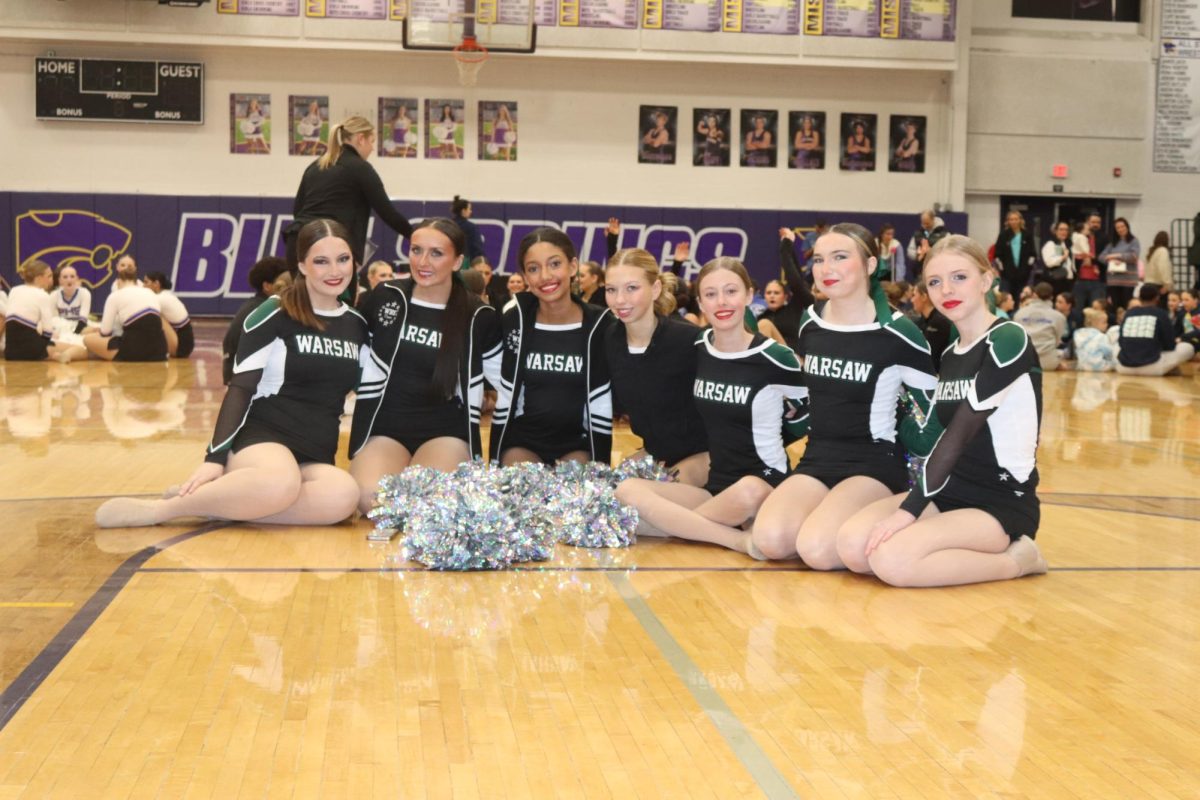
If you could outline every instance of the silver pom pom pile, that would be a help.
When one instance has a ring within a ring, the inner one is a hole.
[[[670,479],[664,469],[648,458],[612,468],[594,463],[563,462],[551,470],[540,464],[522,464],[504,469],[478,461],[461,464],[452,474],[418,466],[380,480],[376,507],[368,515],[379,531],[401,530],[404,557],[436,570],[500,570],[518,563],[549,560],[557,541],[580,547],[626,547],[636,542],[637,511],[616,501],[615,488],[625,478]]]

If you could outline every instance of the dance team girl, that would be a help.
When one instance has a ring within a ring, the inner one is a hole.
[[[412,232],[412,278],[381,282],[362,302],[363,317],[338,299],[355,271],[350,232],[330,219],[307,223],[297,238],[300,272],[294,285],[247,316],[230,385],[203,465],[161,500],[118,498],[101,505],[96,520],[103,527],[149,525],[184,516],[326,526],[372,507],[379,478],[420,463],[446,472],[472,457],[488,457],[479,429],[485,380],[499,390],[490,435],[490,453],[503,467],[523,462],[610,461],[614,399],[648,454],[674,472],[673,482],[630,479],[617,486],[617,498],[640,513],[639,533],[708,542],[760,558],[800,558],[813,570],[847,569],[902,586],[936,586],[1013,578],[1047,571],[1033,538],[1039,525],[1036,454],[1041,408],[1041,372],[1023,329],[990,313],[985,299],[990,283],[986,254],[966,236],[948,236],[933,249],[924,268],[931,301],[958,329],[936,376],[928,346],[915,326],[887,304],[878,284],[882,271],[874,236],[856,224],[833,225],[814,245],[813,280],[826,300],[804,308],[794,349],[765,337],[746,322],[753,287],[743,263],[724,256],[703,265],[697,283],[704,330],[678,319],[654,258],[643,249],[618,250],[607,263],[603,308],[583,302],[572,289],[580,268],[573,242],[558,229],[538,228],[521,241],[517,258],[525,288],[500,312],[467,291],[457,276],[467,248],[462,231],[449,219],[429,219]],[[352,429],[350,475],[332,466],[345,396],[358,390]],[[917,484],[909,489],[903,449],[928,458]],[[793,469],[784,447],[807,434],[805,453]]]

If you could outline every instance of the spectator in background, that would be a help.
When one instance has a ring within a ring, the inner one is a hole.
[[[243,303],[234,316],[224,336],[222,346],[222,371],[224,384],[228,386],[233,374],[233,360],[236,355],[245,320],[249,314],[275,292],[274,284],[281,274],[286,274],[288,270],[287,262],[283,259],[274,257],[266,257],[261,259],[251,267],[247,281],[255,294]]]
[[[1122,321],[1119,335],[1116,371],[1123,374],[1154,376],[1164,375],[1190,360],[1195,354],[1195,347],[1189,342],[1176,343],[1166,310],[1157,305],[1160,289],[1156,284],[1144,284],[1139,291],[1139,303],[1129,308]]]
[[[486,256],[479,256],[471,261],[469,265],[471,269],[477,270],[483,277],[486,285],[490,285],[492,280],[494,271],[493,267]]]
[[[1200,212],[1195,217],[1193,223],[1193,238],[1191,246],[1189,247],[1187,257],[1188,263],[1196,273],[1196,277],[1192,289],[1193,293],[1200,290]]]
[[[603,306],[605,305],[604,287],[604,269],[597,261],[585,261],[580,263],[578,280],[581,299],[586,303]]]
[[[805,272],[811,274],[813,249],[817,240],[825,233],[828,228],[828,221],[822,218],[817,218],[813,230],[805,234],[801,250],[801,261],[805,267]]]
[[[468,293],[480,298],[485,303],[487,303],[487,294],[486,292],[487,284],[482,273],[472,268],[464,269],[459,272],[459,277],[462,281]]]
[[[169,357],[187,358],[194,351],[194,333],[189,314],[183,303],[172,291],[172,282],[163,272],[148,272],[143,279],[143,285],[157,294],[160,303],[164,335],[167,341]]]
[[[889,271],[892,281],[898,282],[909,280],[904,250],[895,238],[895,226],[887,222],[881,228],[877,238],[880,254],[880,263]]]
[[[1070,292],[1074,277],[1074,258],[1072,252],[1072,243],[1069,223],[1060,220],[1052,230],[1052,238],[1043,245],[1041,255],[1044,266],[1043,279],[1051,284],[1055,293]]]
[[[1107,335],[1108,327],[1108,318],[1106,312],[1091,308],[1083,309],[1084,325],[1074,332],[1073,343],[1076,355],[1076,370],[1081,371],[1100,372],[1113,371],[1116,361],[1116,347],[1111,337]]]
[[[914,320],[930,346],[935,371],[940,370],[941,357],[949,345],[953,325],[935,306],[929,296],[928,289],[922,279],[915,286],[912,301],[913,310],[915,314]]]
[[[1187,342],[1200,349],[1200,305],[1197,293],[1195,289],[1185,291],[1180,293],[1180,305],[1183,313],[1181,341]]]
[[[451,210],[451,218],[463,232],[467,242],[464,263],[472,264],[475,259],[484,255],[483,242],[477,227],[470,219],[473,214],[471,202],[456,195],[452,201]]]
[[[1061,344],[1070,352],[1073,346],[1073,339],[1075,331],[1082,327],[1084,321],[1081,310],[1075,308],[1073,295],[1063,292],[1057,295],[1055,299],[1055,309],[1065,316],[1067,323],[1067,329]]]
[[[1075,267],[1075,282],[1072,289],[1076,308],[1082,309],[1089,307],[1097,300],[1104,300],[1106,296],[1102,265],[1097,256],[1095,232],[1090,228],[1093,218],[1099,225],[1099,216],[1093,214],[1077,226],[1077,230],[1072,235],[1072,251]]]
[[[1015,301],[1013,295],[1008,292],[1000,292],[997,298],[997,304],[996,315],[1004,319],[1011,319],[1015,309]]]
[[[1029,284],[1037,258],[1036,251],[1032,238],[1026,230],[1023,215],[1017,211],[1009,211],[1005,219],[1005,225],[999,235],[995,244],[995,257],[1000,263],[1000,287],[1002,291],[1017,294]]]
[[[1140,243],[1132,233],[1127,220],[1122,217],[1114,221],[1114,240],[1102,250],[1098,257],[1100,261],[1106,263],[1106,282],[1109,299],[1115,308],[1123,308],[1129,305],[1134,289],[1139,281],[1138,268],[1140,253]]]
[[[1043,371],[1047,372],[1056,370],[1061,362],[1061,356],[1059,348],[1066,333],[1066,318],[1050,304],[1054,295],[1053,288],[1049,283],[1042,281],[1033,287],[1034,296],[1016,312],[1013,319],[1025,329],[1037,352]]]
[[[1143,279],[1145,283],[1160,285],[1163,297],[1173,290],[1173,273],[1169,248],[1169,237],[1167,231],[1158,231],[1146,256],[1145,272]]]
[[[368,285],[368,289],[373,289],[380,283],[394,279],[395,275],[393,267],[389,262],[383,261],[375,261],[370,264],[367,271]]]
[[[919,278],[922,272],[925,259],[933,245],[947,234],[942,220],[936,216],[934,211],[927,209],[921,213],[920,218],[921,227],[911,238],[906,251],[908,270],[907,279],[914,280]]]

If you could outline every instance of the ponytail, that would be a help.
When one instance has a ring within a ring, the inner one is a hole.
[[[327,151],[320,158],[317,163],[320,170],[324,170],[337,163],[341,156],[344,147],[348,146],[353,136],[364,133],[374,133],[374,126],[370,121],[359,115],[350,117],[335,125],[330,129],[328,147]]]

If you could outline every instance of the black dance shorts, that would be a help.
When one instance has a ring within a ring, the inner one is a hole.
[[[41,335],[35,330],[21,323],[9,320],[5,325],[5,359],[11,361],[38,361],[45,360],[48,356],[48,350],[51,340]]]
[[[541,461],[549,465],[555,464],[565,456],[573,452],[584,452],[590,459],[591,447],[587,434],[583,432],[545,432],[533,429],[533,426],[522,426],[519,419],[510,423],[504,437],[504,451],[517,447],[528,450],[536,454]]]
[[[380,408],[369,437],[383,436],[398,442],[412,455],[424,444],[436,438],[450,437],[463,441],[470,447],[467,412],[458,401],[441,406],[398,412]]]
[[[128,362],[145,362],[162,361],[167,359],[167,342],[162,327],[161,317],[155,314],[147,314],[124,327],[122,335],[110,337],[107,349],[118,351],[114,360]]]
[[[281,444],[290,451],[298,464],[313,463],[334,464],[336,452],[336,439],[332,447],[322,447],[286,431],[281,430],[257,420],[248,419],[235,436],[231,448],[234,453],[253,445],[265,443]]]
[[[708,480],[703,488],[712,495],[715,496],[748,475],[759,478],[769,484],[774,490],[788,477],[788,473],[765,467],[762,469],[754,472],[737,475],[724,474],[710,470]]]
[[[906,491],[909,487],[908,473],[903,459],[896,453],[894,445],[887,442],[865,445],[856,443],[848,446],[838,444],[810,442],[800,461],[793,470],[792,474],[807,475],[818,480],[830,489],[845,479],[856,476],[871,478],[883,484],[891,493],[896,494]]]
[[[190,321],[181,327],[175,329],[178,338],[178,342],[175,357],[180,358],[187,358],[193,352],[195,344],[192,324]]]
[[[1015,541],[1022,536],[1035,537],[1040,524],[1040,503],[1034,490],[1017,497],[1012,490],[1000,490],[967,482],[952,476],[946,486],[931,499],[939,511],[944,512],[961,509],[976,509],[986,512],[997,520],[1011,541]]]

